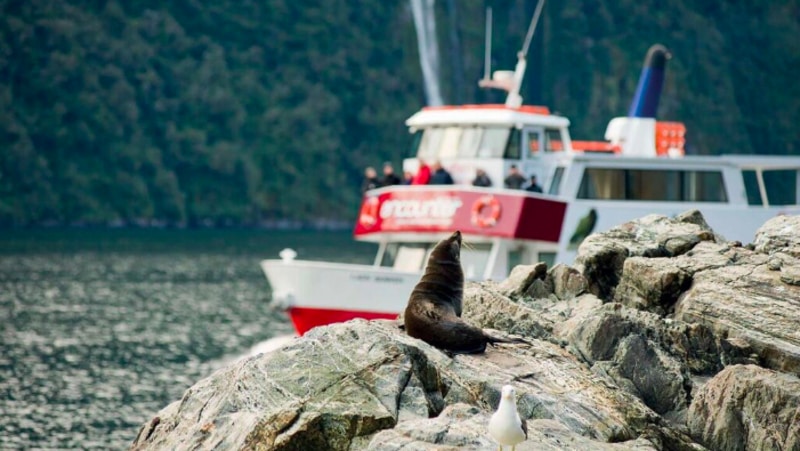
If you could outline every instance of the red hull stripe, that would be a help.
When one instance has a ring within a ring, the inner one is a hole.
[[[348,321],[357,318],[361,318],[369,320],[378,319],[395,319],[399,315],[396,313],[382,313],[361,311],[339,310],[332,309],[312,308],[292,307],[288,311],[290,317],[298,334],[302,335],[313,327]]]

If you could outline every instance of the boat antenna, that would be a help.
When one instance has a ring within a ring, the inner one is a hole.
[[[506,107],[517,108],[522,105],[522,98],[519,93],[526,68],[526,56],[543,8],[545,0],[539,0],[536,7],[534,14],[528,28],[522,49],[517,53],[518,61],[514,71],[496,71],[489,79],[490,63],[491,29],[491,8],[487,8],[487,23],[486,27],[487,33],[487,49],[484,78],[478,82],[480,87],[496,88],[506,90],[508,93],[505,103]]]
[[[544,0],[539,0],[533,17],[529,26],[523,46],[521,50],[522,55],[523,59],[526,56],[531,42],[540,16],[544,5]]]
[[[491,57],[492,35],[492,7],[487,7],[486,15],[485,32],[485,59],[484,76],[482,81],[487,81],[491,80]]]

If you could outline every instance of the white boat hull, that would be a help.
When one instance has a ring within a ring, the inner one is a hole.
[[[376,319],[393,319],[405,308],[410,293],[421,277],[420,272],[401,272],[393,269],[366,265],[348,264],[297,260],[275,260],[262,260],[261,266],[272,288],[272,301],[274,305],[287,311],[298,333],[302,334],[316,326],[345,321],[355,318]]]

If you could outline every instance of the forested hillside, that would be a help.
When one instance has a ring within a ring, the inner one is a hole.
[[[276,220],[350,219],[356,212],[363,167],[406,157],[410,141],[402,121],[425,103],[414,26],[408,1],[197,0],[137,1],[1,0],[0,5],[0,225],[73,224],[255,224]],[[691,150],[698,153],[800,153],[800,1],[773,2],[560,0],[547,2],[533,45],[523,94],[527,102],[543,104],[571,118],[574,138],[600,138],[610,117],[625,114],[648,46],[659,41],[672,51],[659,116],[687,123]],[[512,68],[536,1],[438,1],[437,26],[443,71],[441,83],[448,103],[488,101],[496,94],[479,91],[476,83],[483,71],[484,5],[491,2],[495,13],[494,68]]]

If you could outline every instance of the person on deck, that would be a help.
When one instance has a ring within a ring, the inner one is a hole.
[[[476,177],[473,179],[472,184],[473,186],[482,187],[491,187],[492,183],[491,180],[483,169],[476,169]]]
[[[394,172],[391,162],[386,161],[383,165],[383,177],[381,181],[381,186],[385,186],[398,185],[402,183],[402,181]]]
[[[380,187],[380,181],[377,176],[377,172],[374,168],[370,166],[365,169],[365,175],[364,179],[362,183],[362,194],[368,191]]]
[[[510,172],[508,176],[504,180],[505,187],[509,189],[521,189],[523,185],[526,181],[526,179],[520,172],[516,165],[512,164],[510,168]]]
[[[433,163],[431,170],[433,171],[428,184],[435,185],[451,185],[455,183],[452,177],[449,172],[444,169],[439,161]]]
[[[411,185],[425,185],[429,183],[431,175],[431,170],[422,158],[418,159],[419,164],[418,169],[416,175],[412,178]]]
[[[542,188],[537,183],[537,179],[536,175],[531,175],[530,180],[530,184],[526,189],[526,191],[532,192],[541,193],[543,192]]]

